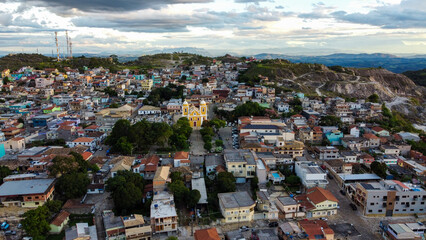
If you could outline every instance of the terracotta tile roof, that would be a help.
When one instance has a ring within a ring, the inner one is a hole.
[[[197,240],[218,240],[222,239],[220,238],[216,229],[217,228],[210,228],[208,229],[204,229],[196,230],[194,234],[194,239]]]
[[[312,201],[315,205],[316,204],[323,202],[327,200],[331,201],[338,202],[338,201],[334,195],[328,190],[318,187],[313,187],[315,188],[308,189],[307,192],[307,196],[311,202]]]
[[[16,137],[11,140],[16,141],[24,140],[26,138],[20,137]]]
[[[83,129],[88,130],[94,130],[100,127],[96,125],[91,125]]]
[[[189,159],[189,152],[180,151],[178,152],[175,153],[174,159]]]
[[[81,137],[76,139],[72,142],[91,142],[95,140],[93,138],[85,137]]]
[[[87,161],[93,154],[90,152],[84,152],[82,155],[83,159]]]
[[[7,128],[1,130],[4,132],[6,132],[20,130],[19,128],[11,127]]]
[[[380,138],[375,135],[371,133],[365,133],[364,135],[363,133],[363,137],[367,139],[378,139]]]
[[[69,214],[68,212],[63,210],[64,211],[62,211],[58,214],[56,216],[52,221],[51,224],[58,226],[61,226],[64,221],[70,216],[70,212]]]
[[[371,128],[373,129],[372,130],[376,132],[379,132],[384,130],[386,130],[380,127],[376,126]]]

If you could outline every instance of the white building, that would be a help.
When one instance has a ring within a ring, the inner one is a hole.
[[[67,146],[71,148],[72,148],[79,145],[90,147],[92,149],[94,149],[96,147],[96,143],[95,138],[85,137],[80,137],[71,142],[66,142]]]
[[[316,163],[308,161],[302,161],[300,162],[295,162],[295,172],[297,176],[301,179],[301,181],[305,188],[309,188],[317,186],[320,187],[324,188],[327,186],[328,182],[325,171],[319,167]]]

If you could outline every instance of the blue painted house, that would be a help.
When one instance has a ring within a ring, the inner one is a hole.
[[[44,127],[48,125],[48,122],[52,120],[53,118],[52,116],[46,115],[43,115],[39,116],[33,117],[32,122],[33,120],[33,127]]]
[[[339,130],[334,130],[336,131],[329,132],[325,134],[326,137],[331,144],[332,145],[341,145],[341,138],[343,138],[343,132],[342,132]]]

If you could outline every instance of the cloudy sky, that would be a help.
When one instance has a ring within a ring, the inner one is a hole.
[[[228,52],[243,54],[251,54],[263,52],[282,53],[293,53],[298,51],[312,54],[340,52],[356,53],[360,52],[373,53],[377,52],[399,54],[426,54],[426,0],[325,0],[319,1],[303,0],[75,0],[0,0],[0,52],[33,52],[50,53],[55,48],[54,32],[58,30],[61,52],[65,52],[65,29],[73,41],[73,52],[103,53],[138,53],[154,49],[193,47],[202,48],[213,54]]]

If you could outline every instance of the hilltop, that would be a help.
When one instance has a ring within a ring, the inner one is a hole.
[[[164,68],[171,67],[179,65],[185,65],[189,66],[199,64],[204,65],[208,65],[213,62],[213,58],[207,57],[200,55],[188,53],[180,53],[174,52],[176,53],[160,53],[152,55],[148,55],[140,56],[138,59],[124,63],[125,65],[134,66],[138,66],[144,68]]]
[[[346,68],[339,66],[328,67],[321,64],[299,63],[295,63],[285,60],[262,60],[264,61],[251,63],[248,69],[240,75],[239,81],[247,83],[251,85],[260,84],[271,84],[277,86],[278,89],[290,91],[301,91],[309,95],[330,96],[336,96],[365,99],[372,94],[378,94],[382,101],[389,102],[392,107],[414,118],[426,116],[426,109],[422,107],[426,100],[426,88],[418,86],[410,79],[406,76],[401,74],[397,74],[382,68]],[[261,82],[261,75],[269,78],[269,82]],[[420,104],[410,104],[417,101]],[[396,98],[399,102],[393,102]]]

